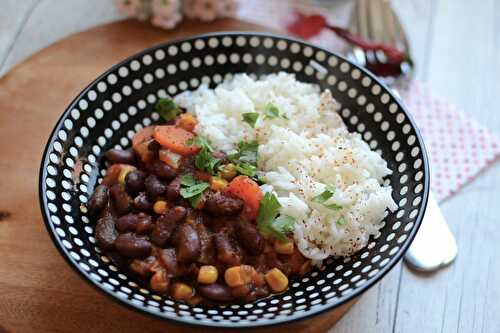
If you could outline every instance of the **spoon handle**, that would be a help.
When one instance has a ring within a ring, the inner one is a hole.
[[[419,230],[416,235],[405,256],[405,262],[412,268],[420,271],[429,272],[436,270],[453,262],[457,255],[457,246],[456,241],[444,218],[444,217],[432,192],[430,192],[426,211]]]

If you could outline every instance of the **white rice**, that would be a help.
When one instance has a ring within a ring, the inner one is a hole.
[[[320,94],[318,86],[299,82],[292,74],[280,73],[270,75],[260,80],[255,80],[244,74],[235,75],[233,79],[225,81],[214,89],[203,86],[192,92],[186,92],[177,96],[174,101],[198,118],[197,133],[209,139],[214,147],[225,152],[233,151],[238,142],[257,139],[259,143],[258,156],[258,166],[267,181],[260,189],[275,192],[282,207],[280,212],[296,219],[294,238],[299,249],[305,256],[318,262],[330,256],[348,256],[365,246],[370,236],[378,233],[387,208],[393,210],[397,207],[391,196],[391,186],[382,186],[382,179],[392,172],[379,154],[371,150],[358,133],[349,133],[338,113],[339,106],[328,90]],[[285,116],[269,119],[260,116],[254,129],[242,120],[242,112],[262,112],[267,103],[274,103]],[[342,210],[333,210],[311,200],[324,191],[326,185],[334,185],[335,193],[325,204],[339,204]],[[337,223],[342,218],[346,223]]]

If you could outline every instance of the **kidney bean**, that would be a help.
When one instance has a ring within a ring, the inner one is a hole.
[[[170,167],[170,166],[162,161],[158,160],[155,160],[148,165],[148,168],[149,172],[157,176],[161,179],[166,180],[170,180],[176,177],[176,173],[174,169]]]
[[[172,201],[176,200],[179,196],[180,194],[180,190],[182,179],[182,175],[178,175],[174,180],[172,180],[168,186],[166,194],[168,200]]]
[[[111,197],[116,211],[119,215],[123,215],[127,213],[131,210],[132,206],[132,200],[126,191],[124,185],[120,184],[114,184],[110,190]]]
[[[177,261],[175,249],[171,248],[167,248],[169,249],[164,249],[160,251],[159,252],[159,258],[166,270],[169,277],[174,277],[178,275],[179,273],[179,267]]]
[[[254,224],[248,221],[240,220],[236,225],[236,234],[240,243],[247,252],[252,255],[258,255],[264,250],[265,242],[264,238],[260,235],[256,228]]]
[[[231,290],[228,286],[216,283],[205,285],[199,285],[197,289],[200,294],[205,297],[211,300],[219,302],[228,302],[234,299],[233,294],[232,296]]]
[[[129,172],[125,178],[125,183],[127,191],[131,194],[134,195],[144,190],[145,186],[145,180],[147,176],[148,175],[144,172],[140,170],[136,170]]]
[[[136,274],[142,278],[148,278],[152,273],[151,267],[152,265],[156,260],[155,256],[150,256],[143,260],[139,259],[135,259],[129,264],[129,268],[132,272]]]
[[[118,233],[115,228],[115,222],[114,218],[110,215],[106,215],[98,220],[95,229],[95,235],[98,245],[104,250],[111,250],[117,237],[118,237]]]
[[[175,241],[176,249],[176,257],[179,262],[188,263],[192,262],[197,260],[200,255],[200,248],[201,250],[200,240],[199,236],[194,227],[190,224],[184,223],[177,228]]]
[[[122,233],[127,232],[135,232],[136,227],[138,222],[138,218],[137,214],[130,213],[125,215],[124,215],[119,218],[116,223],[116,229],[120,232]]]
[[[252,285],[246,284],[240,286],[231,288],[231,294],[236,298],[242,298],[247,296],[252,291],[251,286]]]
[[[105,157],[110,163],[115,164],[134,164],[136,160],[135,155],[132,149],[120,150],[122,149],[109,149],[104,155]]]
[[[134,202],[134,206],[139,210],[149,212],[153,210],[153,205],[155,204],[151,201],[150,201],[146,194],[142,192],[135,197]]]
[[[225,216],[238,214],[243,208],[243,202],[241,199],[228,196],[220,192],[215,192],[208,195],[204,208],[210,213],[217,216],[221,215]]]
[[[168,210],[166,214],[159,217],[154,227],[151,235],[151,239],[153,243],[161,247],[165,246],[170,238],[178,223],[183,220],[186,214],[186,209],[180,206],[176,206]]]
[[[109,191],[107,187],[105,185],[101,184],[96,187],[89,201],[87,206],[88,214],[92,216],[94,216],[101,212],[104,209],[108,202],[109,198]]]
[[[160,196],[166,191],[167,187],[158,177],[154,175],[151,175],[146,178],[145,183],[146,194],[147,194],[149,198],[154,199]]]
[[[170,284],[170,280],[167,275],[167,272],[164,270],[159,270],[151,277],[150,282],[151,289],[161,294],[163,294],[167,292]]]
[[[153,229],[154,225],[153,222],[152,217],[142,212],[138,214],[138,221],[135,232],[139,234],[144,234],[149,232]]]
[[[152,218],[148,215],[142,212],[136,214],[130,213],[119,218],[116,223],[116,227],[120,233],[128,232],[134,232],[141,233],[149,230],[152,226]]]
[[[214,237],[217,253],[217,259],[228,266],[236,266],[241,264],[241,252],[234,240],[229,237],[226,233],[217,233]]]
[[[151,244],[146,238],[138,236],[132,233],[126,233],[118,236],[116,239],[114,244],[117,251],[122,255],[129,258],[138,258],[145,257],[149,255],[151,251]]]
[[[209,264],[214,263],[215,251],[212,238],[209,232],[202,221],[196,224],[195,227],[200,239],[200,244],[201,248],[200,252],[200,256],[198,259],[198,263]]]

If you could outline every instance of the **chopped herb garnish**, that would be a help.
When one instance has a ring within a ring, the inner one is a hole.
[[[326,201],[330,199],[333,195],[335,191],[334,187],[330,185],[327,185],[325,189],[321,194],[317,196],[312,199],[313,202],[319,203],[330,209],[337,210],[343,209],[341,208],[343,207],[337,204],[325,204]]]
[[[181,179],[181,185],[187,186],[191,186],[196,184],[196,180],[193,176],[189,175],[184,175]]]
[[[182,176],[181,183],[180,195],[184,198],[190,201],[192,207],[196,208],[202,196],[202,193],[210,186],[209,183],[196,180],[191,175]]]
[[[285,215],[277,217],[281,206],[275,195],[269,192],[267,192],[261,200],[257,220],[257,227],[260,232],[265,235],[269,235],[286,242],[288,233],[293,232],[295,220],[290,217]]]
[[[255,166],[244,162],[242,163],[237,164],[235,168],[238,173],[251,177],[254,177],[256,173],[257,168]]]
[[[244,121],[250,125],[253,129],[255,126],[255,124],[259,116],[259,114],[255,112],[250,112],[246,113],[243,113],[242,115],[243,121]]]
[[[265,106],[264,111],[265,118],[270,119],[281,117],[287,120],[290,119],[284,114],[282,114],[277,106],[271,103],[269,103]]]
[[[197,182],[196,184],[186,187],[182,187],[180,191],[180,194],[183,198],[188,199],[200,194],[209,187],[209,183],[203,182]]]
[[[210,152],[212,152],[214,151],[209,141],[205,138],[200,136],[197,136],[193,138],[188,140],[187,143],[189,145],[194,145],[202,149],[204,148]]]
[[[159,113],[162,118],[166,121],[170,121],[174,119],[181,111],[181,109],[175,104],[173,100],[167,98],[163,98],[158,100],[154,107],[155,111]]]
[[[264,110],[264,114],[266,118],[271,118],[269,119],[275,118],[280,116],[280,111],[278,107],[271,103],[269,103],[265,106]]]
[[[346,224],[346,220],[343,218],[339,218],[336,223],[337,223],[337,225],[341,226]]]
[[[202,148],[200,152],[196,155],[194,162],[195,162],[195,165],[199,170],[208,172],[212,174],[215,172],[217,164],[219,164],[221,160],[217,158],[213,157],[213,156],[207,148]]]
[[[242,141],[238,143],[238,147],[237,160],[240,162],[245,162],[254,165],[258,164],[257,163],[257,154],[259,143],[255,140],[253,141],[246,142]]]

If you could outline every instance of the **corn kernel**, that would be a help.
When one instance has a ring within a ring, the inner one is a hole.
[[[238,266],[234,266],[226,269],[224,276],[227,285],[231,287],[235,287],[243,285],[251,282],[254,277],[255,273],[255,269],[251,266],[247,265],[242,265]]]
[[[289,240],[285,242],[283,242],[279,240],[275,240],[274,245],[274,249],[277,253],[282,254],[289,255],[293,253],[294,249],[294,244],[293,242]]]
[[[212,177],[210,182],[210,186],[212,190],[217,191],[222,191],[228,186],[228,182],[226,180],[219,177]]]
[[[153,206],[153,209],[156,214],[164,214],[167,212],[168,206],[167,202],[163,200],[159,200],[155,202]]]
[[[237,172],[234,164],[231,163],[223,165],[220,171],[220,174],[222,178],[228,181],[232,180],[237,174]]]
[[[266,281],[273,292],[281,292],[285,290],[288,286],[288,280],[287,276],[282,273],[278,268],[273,268],[265,274],[265,277]]]
[[[123,165],[122,163],[120,172],[118,176],[118,181],[119,183],[124,185],[125,183],[125,179],[128,174],[129,173],[137,169],[136,168],[136,167],[130,165],[124,164]]]
[[[193,296],[193,288],[188,285],[184,283],[178,282],[172,286],[172,297],[177,300],[187,300]]]
[[[224,278],[226,282],[226,284],[230,287],[234,287],[243,285],[244,283],[241,276],[241,270],[240,266],[234,266],[227,269],[226,270],[224,274]]]
[[[211,265],[203,265],[205,266],[201,266],[199,270],[197,279],[199,283],[208,284],[215,283],[218,277],[218,272],[216,267]]]
[[[196,118],[192,115],[188,113],[184,113],[180,114],[177,122],[177,126],[191,132],[194,131],[195,128],[197,124],[197,122]]]

